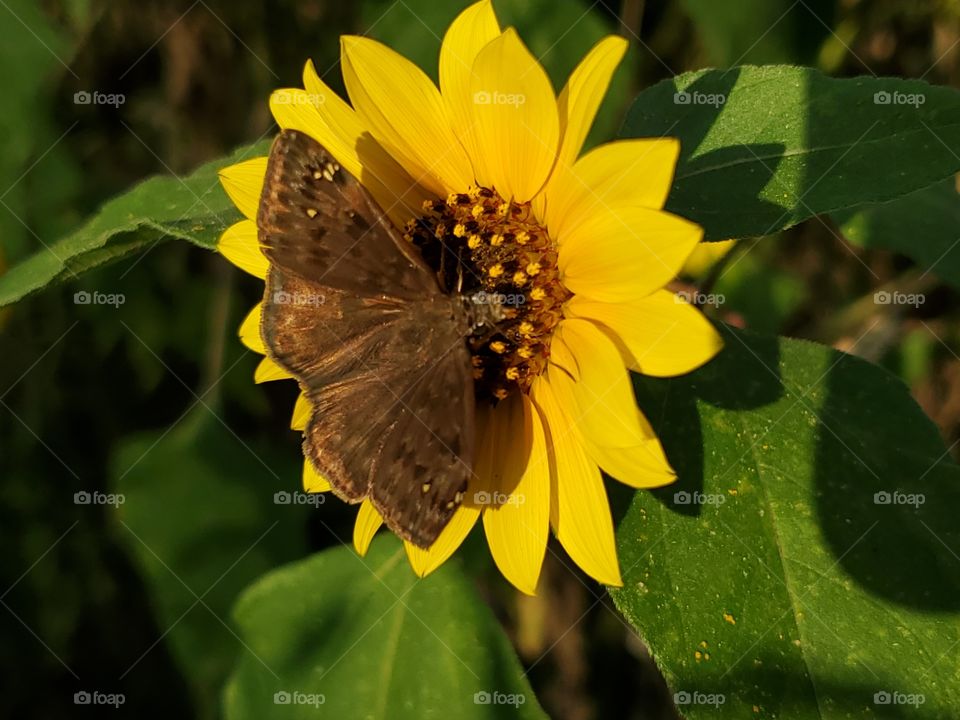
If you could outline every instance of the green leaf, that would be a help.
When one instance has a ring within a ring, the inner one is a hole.
[[[671,136],[681,139],[682,153],[667,209],[702,224],[709,240],[770,235],[813,216],[872,202],[886,202],[937,182],[960,170],[960,157],[949,148],[960,146],[960,91],[911,80],[862,78],[834,80],[813,69],[783,66],[745,67],[689,73],[659,83],[639,94],[628,115],[623,132],[624,137]]]
[[[318,717],[405,720],[455,717],[459,720],[487,718],[546,718],[521,671],[520,664],[491,611],[478,599],[476,589],[459,569],[457,558],[446,563],[439,571],[420,581],[409,568],[402,545],[392,537],[378,537],[365,559],[346,546],[330,550],[273,572],[246,591],[235,608],[235,618],[249,652],[243,656],[224,694],[227,720],[258,720],[269,717],[312,718]]]
[[[296,453],[269,453],[251,447],[201,406],[168,431],[148,433],[132,438],[120,447],[111,463],[112,489],[126,500],[117,509],[117,533],[128,549],[150,592],[162,638],[181,669],[193,693],[200,718],[216,718],[222,686],[242,646],[229,623],[229,611],[240,591],[261,574],[303,553],[306,506],[274,504],[274,492],[294,488],[300,478]],[[144,654],[157,650],[144,647]]]
[[[169,238],[186,240],[206,249],[212,249],[224,229],[241,217],[221,187],[217,175],[219,169],[269,151],[269,140],[236,150],[231,156],[207,163],[185,178],[167,177],[150,178],[121,196],[106,203],[97,214],[70,235],[35,253],[0,277],[0,307],[13,303],[55,281],[71,278],[100,265],[143,250]]]
[[[861,247],[886,249],[905,255],[915,261],[920,267],[933,272],[956,288],[960,288],[960,197],[955,180],[950,179],[887,203],[867,205],[833,214],[841,231],[848,240]]]
[[[862,360],[804,341],[768,338],[727,330],[725,350],[714,361],[692,375],[671,381],[637,381],[642,406],[658,409],[650,415],[681,480],[676,485],[651,493],[637,493],[617,530],[625,586],[612,592],[615,604],[646,639],[672,690],[700,699],[681,708],[688,719],[765,717],[791,720],[890,717],[952,717],[960,703],[960,681],[954,656],[960,637],[960,533],[955,510],[960,504],[960,467],[950,459],[937,430],[895,376]],[[921,708],[874,705],[876,692],[925,697]],[[716,706],[704,701],[721,693],[726,701]]]

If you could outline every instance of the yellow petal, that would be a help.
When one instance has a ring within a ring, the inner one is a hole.
[[[291,379],[294,377],[267,356],[265,356],[260,362],[256,368],[254,377],[255,383],[260,383],[278,380]]]
[[[598,208],[569,235],[560,247],[558,261],[563,284],[576,294],[582,294],[595,300],[617,302],[639,299],[662,287],[675,276],[702,236],[702,228],[672,214],[645,208],[623,206],[616,208]]]
[[[381,526],[383,522],[382,517],[369,500],[364,500],[361,505],[354,526],[353,542],[357,552],[361,557],[366,555],[370,544],[376,532]]]
[[[550,385],[555,395],[564,406],[570,418],[591,442],[608,447],[629,447],[641,444],[653,436],[652,429],[643,421],[638,409],[629,375],[620,353],[612,340],[596,325],[589,321],[575,318],[562,321],[551,343],[551,352],[556,345],[565,345],[576,359],[578,375],[575,379],[552,363],[548,368]]]
[[[452,191],[463,191],[474,177],[469,158],[453,131],[440,92],[428,77],[416,65],[384,45],[368,38],[344,35],[341,39],[341,58],[344,81],[353,106],[371,133],[424,187],[442,197]]]
[[[646,489],[661,487],[676,482],[676,475],[669,464],[659,440],[654,437],[639,446],[622,448],[602,447],[592,443],[581,437],[585,449],[590,458],[611,477],[633,488]]]
[[[218,242],[217,248],[222,255],[233,264],[243,270],[261,279],[265,279],[269,265],[268,261],[260,249],[255,221],[250,220],[243,220],[226,229]]]
[[[659,210],[664,206],[672,183],[680,148],[679,141],[674,138],[621,140],[605,144],[593,149],[581,158],[570,168],[556,174],[548,187],[546,219],[552,235],[560,244],[594,213],[609,208],[636,206]]]
[[[484,479],[487,487],[483,517],[484,528],[492,556],[502,574],[521,591],[531,595],[535,593],[546,549],[549,528],[550,490],[550,470],[542,421],[526,395],[519,394],[501,402],[495,409],[476,467],[477,474]]]
[[[633,370],[650,376],[669,377],[684,374],[698,368],[714,357],[723,346],[722,338],[705,316],[681,297],[664,289],[639,300],[627,303],[603,303],[576,296],[564,306],[567,316],[585,318],[598,322],[611,334],[620,349],[624,362]]]
[[[239,336],[242,343],[248,348],[260,354],[266,355],[266,349],[260,334],[260,328],[262,309],[262,303],[257,303],[251,310],[241,324],[239,331]]]
[[[534,196],[545,183],[554,164],[559,140],[559,122],[555,97],[550,81],[542,67],[521,41],[512,27],[486,45],[478,54],[474,63],[470,82],[471,106],[478,162],[478,180],[485,186],[494,186],[503,197],[525,202]]]
[[[415,573],[420,577],[424,577],[440,567],[456,550],[462,543],[473,527],[480,513],[480,506],[472,502],[472,495],[474,491],[470,488],[462,505],[457,509],[449,522],[435,542],[429,549],[425,550],[409,542],[404,542],[409,562]]]
[[[546,378],[542,375],[534,381],[531,394],[545,421],[548,451],[551,459],[551,523],[559,540],[571,558],[589,575],[601,583],[618,586],[622,585],[616,551],[613,525],[606,493],[598,467],[587,455],[577,438],[576,429],[572,426]]]
[[[455,133],[465,148],[475,167],[477,154],[472,128],[472,107],[473,99],[470,92],[471,74],[474,60],[481,49],[500,34],[500,29],[490,0],[483,0],[467,7],[452,23],[444,36],[440,52],[439,75],[441,94],[448,110],[451,124]]]
[[[373,138],[356,112],[318,77],[312,61],[305,64],[303,78],[307,95],[323,101],[318,107],[319,123],[312,123],[312,136],[332,154],[345,170],[358,179],[370,192],[374,199],[397,226],[401,226],[409,219],[421,214],[423,200],[433,197],[412,178],[406,170]]]
[[[267,162],[267,157],[258,157],[221,169],[218,174],[222,185],[231,200],[244,216],[251,220],[255,220],[266,172]]]
[[[305,395],[301,392],[298,396],[293,411],[290,426],[292,430],[303,431],[310,417],[312,410],[310,404]]]
[[[318,473],[309,460],[304,459],[303,466],[302,480],[304,492],[311,493],[328,492],[331,488],[330,483]]]
[[[558,107],[562,139],[558,155],[558,164],[571,165],[577,158],[608,88],[614,72],[621,61],[628,47],[626,39],[616,36],[606,36],[594,46],[574,70],[558,99]]]

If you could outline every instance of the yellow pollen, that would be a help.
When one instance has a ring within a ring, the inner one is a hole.
[[[572,296],[561,282],[556,248],[548,231],[535,215],[531,202],[516,202],[500,194],[496,188],[472,184],[462,190],[423,202],[424,213],[401,229],[401,234],[421,252],[425,260],[437,274],[444,291],[465,299],[481,292],[519,299],[516,303],[506,303],[491,313],[479,313],[477,326],[467,337],[476,397],[494,403],[518,392],[528,392],[535,379],[543,373],[549,362],[552,337],[563,316],[562,306]]]

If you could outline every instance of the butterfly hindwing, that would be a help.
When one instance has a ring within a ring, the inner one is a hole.
[[[301,133],[283,131],[272,149],[258,216],[259,239],[270,262],[265,290],[261,331],[270,357],[298,380],[312,407],[305,434],[304,453],[339,496],[353,503],[369,497],[389,527],[400,536],[424,548],[432,544],[461,502],[472,467],[474,426],[473,381],[464,323],[455,300],[441,291],[430,269],[406,245],[354,177],[338,168],[319,144]]]

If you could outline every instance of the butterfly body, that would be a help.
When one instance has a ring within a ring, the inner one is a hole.
[[[264,295],[261,332],[270,357],[297,379],[312,408],[304,435],[304,454],[339,497],[353,503],[369,499],[395,533],[422,547],[431,546],[465,496],[474,456],[474,393],[470,355],[466,340],[477,322],[458,295],[443,293],[434,273],[402,238],[356,179],[344,171],[318,143],[303,133],[288,130],[281,133],[272,147],[257,219],[259,242],[270,263]]]

